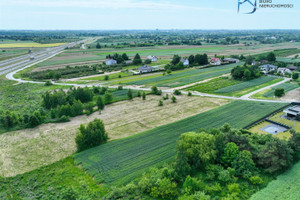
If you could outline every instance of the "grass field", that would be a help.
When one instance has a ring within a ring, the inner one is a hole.
[[[165,100],[163,108],[157,105],[162,96],[147,95],[145,102],[140,98],[135,98],[130,101],[123,101],[114,103],[106,106],[104,110],[100,113],[96,112],[88,116],[84,115],[72,118],[70,122],[50,124],[44,124],[32,129],[25,129],[1,134],[0,139],[1,143],[6,145],[0,145],[0,152],[4,153],[0,155],[0,176],[12,176],[30,171],[42,166],[56,162],[73,154],[76,150],[75,140],[74,139],[78,131],[80,124],[86,124],[97,118],[103,120],[110,139],[118,139],[130,136],[163,125],[178,121],[215,108],[230,102],[230,100],[195,96],[189,97],[185,95],[178,96],[176,105],[169,100]],[[120,90],[119,98],[127,96],[126,92]],[[117,96],[116,92],[114,95]]]
[[[274,95],[275,89],[278,88],[283,88],[285,92],[286,93],[300,87],[300,85],[299,85],[295,83],[284,83],[279,85],[275,87],[274,87],[263,94],[264,97],[273,97]]]
[[[241,128],[279,108],[287,104],[262,103],[242,101],[237,101],[215,109],[187,118],[183,120],[156,128],[131,137],[114,141],[75,155],[76,162],[100,183],[104,182],[110,184],[115,184],[119,185],[129,182],[141,174],[150,167],[162,164],[172,160],[175,154],[175,150],[176,142],[182,133],[196,130],[200,128],[216,128],[221,127],[224,123],[228,123],[237,128]]]
[[[226,77],[219,77],[221,78],[217,78],[204,83],[198,84],[194,86],[187,88],[188,90],[201,92],[206,93],[214,93],[216,90],[233,85],[235,85],[241,83],[241,81],[236,80]]]
[[[47,44],[43,44],[32,42],[25,42],[23,43],[5,43],[7,44],[0,43],[0,48],[20,48],[41,47],[52,47],[59,46],[64,44],[66,43],[55,43]]]
[[[60,199],[89,199],[96,200],[100,199],[107,191],[104,187],[100,187],[95,181],[82,170],[74,164],[74,160],[71,158],[67,158],[54,164],[20,175],[14,177],[8,178],[1,178],[0,174],[0,199],[4,200],[13,199]],[[75,195],[75,197],[70,197],[70,195]]]
[[[284,79],[282,79],[275,77],[264,76],[259,78],[258,78],[248,81],[226,87],[216,90],[215,93],[231,96],[238,96],[238,97],[248,93],[267,86],[278,82]]]
[[[250,199],[251,200],[299,200],[300,198],[300,180],[299,182],[300,176],[300,162],[299,162],[293,166],[290,170],[278,176],[277,179],[269,183],[267,187],[254,194]]]
[[[156,74],[147,76],[138,76],[135,78],[130,78],[120,79],[113,82],[111,82],[116,84],[137,85],[142,85],[151,86],[153,85],[161,87],[176,87],[196,82],[211,78],[225,74],[230,72],[232,68],[238,65],[238,63],[236,64],[232,64],[221,66],[213,67],[202,69],[193,69],[174,72],[170,75],[166,75],[164,76],[160,74]]]
[[[261,130],[263,128],[271,124],[272,123],[268,122],[264,121],[265,122],[262,122],[249,129],[250,132],[254,133],[265,134],[270,134],[266,132]],[[283,140],[288,140],[291,136],[290,132],[288,131],[284,132],[282,132],[275,135],[275,137],[276,137]]]
[[[283,57],[279,57],[275,59],[277,60],[276,61],[286,62],[291,63],[300,62],[300,58],[296,58],[295,60],[295,58]]]

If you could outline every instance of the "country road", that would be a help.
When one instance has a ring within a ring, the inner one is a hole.
[[[19,83],[27,83],[44,84],[44,82],[33,81],[29,81],[15,78],[14,75],[18,72],[44,61],[49,59],[60,53],[64,50],[65,47],[61,47],[63,48],[56,49],[53,51],[47,52],[41,55],[36,59],[32,62],[27,63],[26,61],[25,65],[21,60],[20,65],[10,65],[11,67],[6,70],[1,70],[1,67],[0,70],[0,75],[6,74],[6,78],[9,80],[15,81]],[[209,97],[220,98],[224,99],[239,100],[250,101],[263,102],[286,103],[290,103],[293,101],[284,101],[255,99],[251,99],[250,97],[255,94],[266,89],[268,89],[288,81],[291,79],[287,78],[286,78],[282,81],[274,84],[257,90],[241,97],[233,97],[218,95],[196,92],[192,92],[192,95],[198,96]],[[103,86],[100,84],[93,84],[89,85],[85,84],[75,84],[61,83],[51,82],[55,85],[60,85],[80,87],[84,87]],[[151,91],[151,89],[149,88],[144,88],[137,86],[125,86],[122,88],[126,89],[130,89],[144,91]],[[173,93],[176,88],[172,89],[163,89],[162,92],[167,93]],[[70,47],[85,41],[81,41],[79,42],[67,44],[68,47]],[[116,88],[119,86],[107,86],[110,88]],[[184,94],[188,94],[188,92],[184,91],[181,92]]]

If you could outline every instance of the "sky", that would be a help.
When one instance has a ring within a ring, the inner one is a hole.
[[[242,5],[240,13],[237,13],[238,0],[0,0],[0,29],[61,30],[110,30],[145,29],[300,29],[300,0],[272,0],[276,4],[293,4],[294,8],[277,8],[259,9],[253,14],[242,14],[251,10],[250,4],[246,3]]]

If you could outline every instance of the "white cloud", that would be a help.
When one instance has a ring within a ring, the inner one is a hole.
[[[217,10],[214,8],[206,8],[200,7],[190,6],[179,4],[175,4],[169,1],[164,1],[156,2],[149,0],[1,0],[0,5],[5,6],[20,6],[43,7],[52,7],[59,8],[66,7],[71,8],[69,7],[82,8],[100,8],[123,9],[137,9],[160,10],[173,10],[182,9],[189,10],[187,9],[196,10],[206,10],[223,11],[227,11],[219,9]]]

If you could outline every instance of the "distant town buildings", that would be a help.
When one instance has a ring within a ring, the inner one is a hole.
[[[291,70],[287,68],[278,68],[277,73],[286,74],[292,74]]]
[[[261,71],[262,71],[266,74],[272,71],[276,71],[277,70],[277,66],[269,64],[264,64],[266,65],[262,65],[259,67]]]

